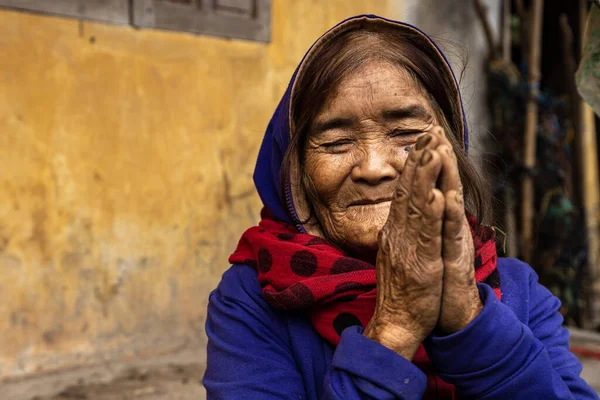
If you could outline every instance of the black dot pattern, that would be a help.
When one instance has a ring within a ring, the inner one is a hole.
[[[376,303],[376,275],[375,266],[351,257],[340,248],[321,237],[316,237],[300,232],[286,224],[268,217],[267,221],[262,222],[260,228],[249,229],[230,258],[232,263],[244,263],[258,270],[258,282],[262,290],[263,297],[270,307],[287,312],[301,312],[309,318],[317,332],[331,344],[337,345],[344,330],[352,326],[365,327]],[[494,231],[478,225],[474,219],[469,217],[475,252],[474,259],[477,280],[484,282],[492,287],[496,296],[501,299],[500,275],[496,268],[497,255]]]
[[[263,273],[267,273],[271,269],[272,263],[272,257],[269,251],[268,250],[263,248],[259,250],[258,255],[258,268],[259,272]]]
[[[331,243],[324,239],[319,237],[314,237],[306,244],[307,246],[324,245],[331,246]]]
[[[342,293],[354,290],[358,290],[363,288],[364,286],[357,282],[348,281],[346,282],[342,282],[336,286],[335,291],[337,293]],[[337,301],[344,302],[350,302],[355,300],[359,296],[356,294],[346,294],[336,299]]]
[[[304,283],[296,283],[279,293],[267,289],[263,290],[263,296],[268,303],[278,309],[291,310],[304,308],[313,305],[315,300],[313,295],[309,288]]]
[[[351,326],[362,326],[361,321],[355,315],[345,312],[341,312],[343,313],[338,314],[333,321],[333,326],[336,332],[341,336],[343,330]]]
[[[292,240],[295,236],[295,234],[291,233],[280,233],[282,234],[277,234],[277,236],[280,240],[284,241],[288,241]]]
[[[339,293],[342,292],[360,289],[364,288],[362,284],[358,282],[348,281],[347,281],[339,283],[336,287],[334,291]]]
[[[348,295],[341,296],[335,300],[343,302],[351,302],[355,300],[359,296],[354,294],[350,294]]]
[[[356,271],[374,269],[374,266],[356,259],[351,258],[347,257],[341,257],[336,260],[332,266],[330,273],[333,274],[339,274]]]
[[[297,275],[303,277],[309,277],[313,275],[316,271],[318,266],[317,258],[312,252],[305,250],[301,250],[294,253],[290,261],[290,265],[293,272]]]

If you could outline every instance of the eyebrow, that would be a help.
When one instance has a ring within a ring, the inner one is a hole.
[[[419,104],[415,104],[401,108],[397,108],[393,109],[385,110],[381,113],[382,118],[389,121],[393,121],[403,119],[409,119],[409,118],[422,120],[427,121],[431,120],[433,118],[432,116],[425,107]]]
[[[431,114],[423,105],[418,104],[403,107],[383,110],[380,115],[385,121],[396,121],[404,119],[417,119],[425,121],[429,121],[433,119]],[[349,128],[354,125],[354,120],[350,118],[338,117],[333,117],[335,118],[315,122],[312,129],[313,133],[318,135],[330,130]]]
[[[331,130],[343,128],[347,128],[353,126],[354,124],[353,120],[349,118],[344,118],[338,117],[340,118],[333,118],[328,120],[315,122],[313,129],[314,134],[319,134]]]

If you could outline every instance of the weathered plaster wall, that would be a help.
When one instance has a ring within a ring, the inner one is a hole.
[[[150,31],[0,10],[0,378],[94,361],[117,354],[166,351],[177,343],[178,332],[202,336],[207,296],[228,266],[227,258],[244,229],[257,221],[260,202],[250,179],[263,131],[300,57],[319,34],[344,17],[367,11],[391,17],[399,15],[398,1],[366,0],[277,0],[273,2],[272,41],[269,45],[158,31]]]
[[[489,113],[486,98],[487,83],[486,78],[486,61],[489,55],[489,50],[481,23],[476,14],[472,1],[440,0],[404,0],[402,6],[402,19],[414,24],[433,36],[438,43],[444,50],[457,76],[462,76],[461,87],[470,130],[470,155],[480,166],[484,170],[489,167],[486,162],[486,153],[496,147],[494,136],[502,134],[498,132],[490,132]],[[501,1],[495,0],[483,0],[483,4],[487,7],[488,16],[497,41],[499,38]]]

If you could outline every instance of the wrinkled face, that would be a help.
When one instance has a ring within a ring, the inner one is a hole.
[[[406,71],[385,62],[371,62],[352,75],[343,80],[338,88],[328,99],[312,123],[305,154],[305,168],[314,185],[318,198],[312,204],[326,238],[354,252],[371,252],[377,249],[377,235],[387,220],[392,199],[410,149],[422,134],[437,124],[431,104],[425,91]]]

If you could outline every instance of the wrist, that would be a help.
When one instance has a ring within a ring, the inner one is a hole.
[[[363,335],[368,338],[379,343],[395,352],[409,361],[411,361],[420,345],[424,339],[403,327],[391,324],[379,323],[371,321],[363,332]]]
[[[439,333],[443,335],[447,335],[455,333],[464,329],[480,314],[483,309],[483,303],[480,297],[477,287],[474,285],[470,291],[467,291],[469,294],[467,298],[468,303],[461,307],[462,311],[454,318],[450,319],[450,322],[438,327],[441,328]]]
[[[479,315],[483,309],[483,303],[479,295],[479,291],[476,291],[476,296],[473,301],[472,306],[471,314],[467,322],[463,328],[465,327]]]

